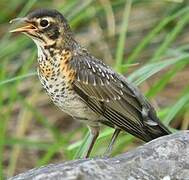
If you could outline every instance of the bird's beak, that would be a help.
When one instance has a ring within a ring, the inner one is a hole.
[[[10,31],[11,33],[18,32],[26,32],[27,33],[28,32],[37,30],[37,28],[26,18],[17,18],[12,20],[11,19],[10,23],[14,23],[17,22],[26,24],[23,26]]]

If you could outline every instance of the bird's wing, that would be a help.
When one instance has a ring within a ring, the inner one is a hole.
[[[124,77],[114,72],[111,68],[107,66],[101,61],[92,56],[87,53],[76,53],[72,58],[70,62],[71,68],[75,70],[76,74],[76,79],[74,82],[74,89],[76,92],[92,110],[104,116],[107,121],[103,123],[113,125],[125,130],[138,137],[146,141],[154,138],[147,135],[146,131],[146,127],[151,126],[155,134],[160,129],[155,129],[154,126],[158,126],[159,122],[155,112],[151,106],[135,87],[126,81]]]

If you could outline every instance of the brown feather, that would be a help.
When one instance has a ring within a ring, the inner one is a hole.
[[[132,134],[146,141],[162,135],[163,134],[168,134],[170,133],[167,128],[163,126],[157,117],[155,112],[153,108],[146,99],[139,91],[138,89],[128,82],[126,80],[123,76],[116,73],[109,67],[102,62],[90,55],[86,51],[82,52],[75,53],[70,62],[70,66],[76,73],[76,79],[74,82],[74,88],[75,92],[79,95],[90,108],[96,112],[100,113],[106,119],[104,123],[116,126],[131,133]]]

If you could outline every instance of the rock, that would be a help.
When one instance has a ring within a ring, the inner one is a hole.
[[[23,180],[27,179],[40,180],[50,180],[48,179],[55,180],[142,180],[171,180],[175,179],[184,180],[189,180],[189,131],[182,131],[174,134],[158,138],[134,150],[112,158],[102,158],[88,159],[76,160],[60,164],[53,164],[39,168],[33,169],[26,172],[13,177],[9,180]]]

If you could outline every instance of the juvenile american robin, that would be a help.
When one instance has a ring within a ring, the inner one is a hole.
[[[100,126],[102,123],[115,129],[110,143],[105,153],[110,154],[114,143],[121,130],[125,131],[147,142],[161,136],[170,134],[170,132],[160,121],[156,114],[155,110],[145,97],[140,93],[139,89],[132,84],[123,76],[117,73],[110,67],[104,64],[103,62],[92,55],[75,40],[71,29],[64,16],[56,10],[43,9],[39,9],[32,12],[25,17],[12,20],[12,22],[19,21],[27,24],[10,32],[20,32],[25,34],[33,40],[37,46],[38,52],[38,66],[37,71],[42,85],[53,102],[63,111],[69,114],[75,119],[83,122],[90,128],[90,144],[85,153],[85,157],[88,157],[99,134]]]

